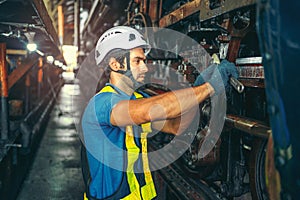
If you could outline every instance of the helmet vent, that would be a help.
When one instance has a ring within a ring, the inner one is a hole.
[[[103,37],[101,41],[99,42],[103,42],[103,40],[107,37]]]
[[[96,57],[99,57],[100,55],[99,51],[97,49],[96,53]]]
[[[135,35],[134,34],[130,34],[129,37],[129,41],[132,41],[136,39]]]
[[[146,39],[145,38],[141,36],[141,39],[146,42]]]
[[[123,33],[119,31],[114,31],[116,32],[110,32],[108,33],[102,38],[100,42],[103,42],[106,38],[119,33]]]

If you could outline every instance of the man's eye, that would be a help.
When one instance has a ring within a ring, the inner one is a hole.
[[[132,63],[136,64],[134,65],[139,65],[144,64],[142,63],[146,61],[142,59],[135,59],[131,61],[133,62]]]

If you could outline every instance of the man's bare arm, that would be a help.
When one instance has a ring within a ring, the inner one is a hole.
[[[160,121],[155,121],[150,124],[152,124],[152,128],[159,131],[176,135],[178,135],[185,131],[190,125],[193,120],[198,109],[195,106],[194,108],[184,114],[183,115],[173,119],[168,119]]]
[[[173,119],[177,118],[187,112],[194,107],[200,103],[214,93],[214,89],[212,87],[208,82],[200,86],[184,89],[169,92],[156,96],[148,98],[142,99],[132,100],[128,100],[120,101],[113,109],[111,113],[111,121],[112,125],[119,126],[123,126],[136,124],[140,124],[152,121],[162,120],[169,119]]]

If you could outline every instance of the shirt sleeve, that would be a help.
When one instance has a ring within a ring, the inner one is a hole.
[[[122,100],[122,99],[119,95],[114,93],[106,92],[107,93],[102,93],[98,94],[95,98],[95,104],[94,102],[95,107],[95,111],[96,113],[97,119],[100,125],[108,125],[112,126],[110,121],[110,117],[112,110],[118,102]]]

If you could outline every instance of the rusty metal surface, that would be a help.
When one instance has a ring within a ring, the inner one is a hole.
[[[149,7],[148,6],[149,0],[142,0],[140,5],[141,7],[141,11],[144,13],[148,13]]]
[[[245,117],[232,115],[228,114],[225,119],[226,121],[226,125],[233,127],[239,130],[243,131],[252,135],[264,138],[268,138],[271,131],[270,127],[262,122],[252,119],[247,118]]]
[[[13,100],[9,100],[9,116],[13,118],[16,117],[14,118],[20,117],[24,114],[23,107],[23,100],[11,99]]]
[[[6,44],[2,43],[0,43],[0,71],[1,89],[1,96],[4,97],[8,97],[8,91],[7,76],[7,72],[6,55]]]
[[[265,88],[264,79],[240,79],[239,81],[246,87],[255,88]]]
[[[237,67],[239,73],[239,77],[242,78],[250,78],[254,79],[252,78],[264,79],[264,70],[263,66],[249,66],[251,65],[247,66],[247,65],[245,66],[241,66]]]
[[[240,37],[235,37],[231,38],[231,39],[229,43],[228,52],[227,58],[229,60],[227,61],[234,62],[238,55],[240,45],[241,41],[242,38]]]
[[[51,19],[44,4],[43,0],[32,0],[32,5],[40,18],[43,24],[43,25],[46,30],[48,34],[48,35],[54,44],[58,47],[59,47],[59,42],[57,32],[56,32]],[[58,49],[60,52],[59,48]]]
[[[222,1],[221,6],[212,10],[209,7],[209,1],[207,0],[195,0],[189,2],[185,4],[179,8],[161,18],[159,21],[159,27],[167,27],[174,24],[187,17],[200,11],[199,17],[201,22],[229,12],[239,8],[252,5],[256,3],[256,0],[241,0],[237,2],[236,0],[230,0]]]
[[[249,24],[247,24],[247,26],[240,29],[235,28],[233,20],[230,20],[228,26],[231,38],[229,42],[228,52],[227,59],[232,62],[233,62],[237,59],[240,47],[241,42],[244,37],[252,28],[253,20],[250,20]]]
[[[280,177],[279,173],[276,168],[274,158],[274,151],[273,146],[274,146],[273,142],[272,135],[269,138],[266,150],[265,170],[266,177],[267,183],[267,187],[270,198],[271,199],[280,199],[280,191],[279,193],[281,186],[280,181]]]
[[[158,0],[152,0],[151,2],[150,0],[149,11],[149,15],[153,23],[157,22],[159,15],[158,17],[159,13],[159,7],[157,6],[159,6],[158,2],[159,4]]]
[[[33,66],[37,61],[38,63],[38,54],[34,53],[35,54],[31,54],[25,61],[24,64],[23,64],[14,70],[8,77],[8,89],[12,88],[17,82],[17,81],[25,75]]]
[[[159,27],[167,27],[178,22],[183,19],[199,11],[201,7],[200,4],[202,0],[195,0],[185,4],[176,10],[167,15],[166,15],[159,20]]]
[[[6,140],[8,139],[9,130],[8,111],[8,94],[7,77],[7,73],[6,54],[6,44],[2,43],[0,43],[0,83],[1,89],[0,87],[1,93],[1,134],[1,139],[5,141]]]
[[[209,0],[203,0],[201,1],[200,10],[200,20],[201,22],[209,19],[214,18],[218,16],[234,10],[239,8],[239,9],[243,7],[252,5],[256,3],[256,0],[222,0],[221,3],[220,7],[218,7],[214,9],[211,10],[209,7]]]

